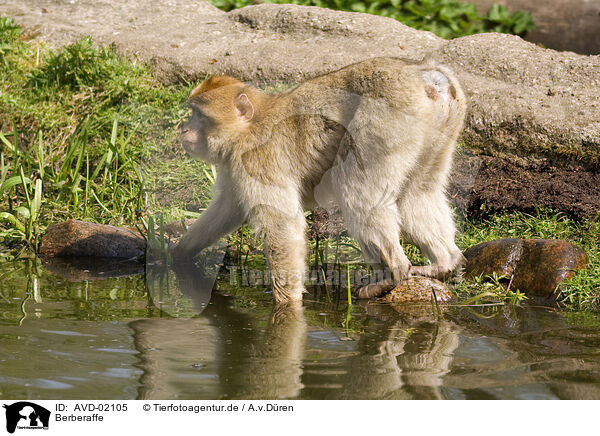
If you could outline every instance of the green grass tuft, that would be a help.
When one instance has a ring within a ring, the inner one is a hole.
[[[285,4],[290,3],[308,6],[315,6],[344,11],[367,13],[392,18],[416,29],[430,31],[444,38],[452,38],[486,32],[496,32],[514,34],[522,36],[535,28],[532,16],[529,12],[523,11],[510,12],[507,8],[498,3],[493,4],[485,16],[478,12],[475,3],[467,3],[455,0],[366,0],[362,1],[352,0],[264,0],[265,3]],[[208,0],[215,6],[226,11],[254,4],[256,0]]]
[[[130,61],[109,48],[95,46],[89,37],[54,52],[42,44],[21,41],[19,29],[10,18],[1,18],[0,26],[0,159],[2,164],[0,190],[0,239],[7,247],[19,247],[24,241],[35,249],[44,230],[51,223],[71,218],[114,224],[142,225],[146,216],[163,207],[156,197],[168,198],[169,181],[174,174],[165,162],[190,162],[176,142],[180,123],[188,116],[185,101],[192,84],[171,87],[163,86],[154,79],[146,65]],[[180,177],[192,194],[189,201],[201,199],[205,205],[208,192],[210,168],[202,162],[189,163],[196,172]]]

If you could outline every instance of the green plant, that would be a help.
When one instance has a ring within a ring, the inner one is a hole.
[[[0,142],[10,150],[14,156],[12,172],[12,176],[8,177],[10,169],[5,164],[4,153],[0,151],[0,198],[8,197],[13,190],[21,187],[26,202],[13,206],[9,199],[9,211],[0,211],[0,220],[9,222],[12,226],[5,232],[0,232],[0,236],[5,235],[13,236],[26,241],[33,247],[37,247],[40,232],[38,222],[42,201],[42,180],[38,178],[34,182],[23,173],[23,166],[19,164],[22,160],[16,143],[11,143],[0,131]]]
[[[21,33],[20,27],[9,17],[0,17],[0,61],[6,66],[6,55],[12,52],[17,52],[20,47],[19,40]]]
[[[16,24],[12,18],[8,17],[0,17],[0,43],[5,44],[9,44],[13,43],[17,41],[21,34],[20,27]]]
[[[215,165],[214,164],[210,164],[210,165],[204,168],[204,174],[211,184],[214,184],[216,180],[217,176],[217,170]]]
[[[346,276],[347,296],[347,303],[349,307],[352,306],[351,289],[350,270],[350,266],[348,263],[346,266]]]
[[[107,80],[111,73],[106,62],[115,56],[108,49],[95,47],[89,36],[57,52],[50,51],[40,68],[33,70],[30,77],[30,85],[35,87],[46,86],[71,87],[75,89],[85,86],[91,87]]]
[[[494,3],[488,12],[486,18],[486,31],[510,33],[522,36],[534,29],[535,26],[532,15],[528,12],[524,11],[517,11],[511,14],[506,7],[496,3]]]
[[[170,241],[165,234],[165,227],[164,218],[162,213],[158,213],[155,220],[154,216],[149,216],[146,228],[147,254],[147,258],[153,262],[160,262],[165,265],[167,265],[171,262]]]
[[[392,18],[417,29],[430,31],[444,38],[451,38],[485,32],[498,32],[524,35],[535,27],[530,12],[518,11],[511,14],[506,7],[494,3],[486,15],[480,15],[474,3],[464,3],[457,0],[366,0],[362,1],[350,0],[264,0],[268,3],[291,3],[309,6],[316,6],[345,11],[368,13]],[[210,0],[215,6],[227,11],[252,4],[254,0]]]
[[[462,281],[455,289],[455,293],[460,297],[459,306],[480,306],[501,305],[505,304],[512,305],[518,305],[527,299],[526,295],[517,290],[512,290],[503,284],[510,283],[510,278],[493,273],[492,275],[481,276]]]
[[[190,185],[190,178],[199,180],[204,196],[208,198],[208,175],[215,175],[203,164],[192,164],[188,174],[180,175],[172,167],[163,172],[162,163],[169,159],[182,167],[179,148],[173,147],[179,124],[187,113],[183,103],[191,85],[165,87],[155,82],[146,66],[133,63],[118,55],[112,49],[95,47],[88,38],[57,51],[18,39],[19,30],[10,19],[1,18],[0,23],[0,40],[8,46],[0,61],[0,149],[3,161],[0,187],[0,241],[5,247],[18,248],[23,243],[30,243],[35,250],[38,236],[48,224],[69,218],[74,218],[113,224],[137,225],[152,204],[153,210],[157,207],[151,191],[168,178]]]

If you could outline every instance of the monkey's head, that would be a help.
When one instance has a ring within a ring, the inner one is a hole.
[[[226,76],[213,76],[192,90],[188,99],[188,103],[192,110],[192,115],[186,124],[182,127],[181,140],[184,148],[192,157],[215,163],[221,161],[226,155],[240,133],[245,132],[250,125],[255,113],[255,105],[253,95],[257,90],[245,85],[236,79]]]

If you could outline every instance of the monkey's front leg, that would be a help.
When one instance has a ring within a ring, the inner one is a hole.
[[[293,216],[272,206],[261,205],[255,208],[250,219],[257,231],[265,237],[265,251],[271,273],[271,281],[275,302],[280,303],[301,300],[304,291],[305,261],[307,250],[305,236],[306,223],[300,208]]]
[[[219,193],[199,218],[182,238],[173,251],[173,258],[179,262],[191,262],[194,256],[203,249],[213,244],[222,237],[227,235],[234,231],[242,225],[245,220],[245,215],[235,201],[232,195],[225,193]]]

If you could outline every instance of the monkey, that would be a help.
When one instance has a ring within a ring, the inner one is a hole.
[[[190,156],[218,165],[213,200],[172,251],[176,263],[187,260],[246,222],[265,240],[265,253],[270,269],[274,299],[278,302],[301,300],[304,289],[306,246],[304,209],[335,204],[340,210],[349,234],[358,241],[367,261],[383,263],[391,271],[391,279],[362,287],[358,292],[359,299],[379,295],[410,276],[419,275],[443,279],[459,270],[465,259],[454,241],[456,229],[445,191],[457,139],[463,124],[466,110],[466,98],[454,74],[447,68],[429,61],[413,62],[391,57],[377,57],[349,65],[338,70],[308,80],[286,91],[269,94],[229,76],[212,76],[191,91],[188,100],[192,115],[181,131],[181,143]],[[416,245],[431,262],[427,266],[413,266],[404,253],[400,240]]]

